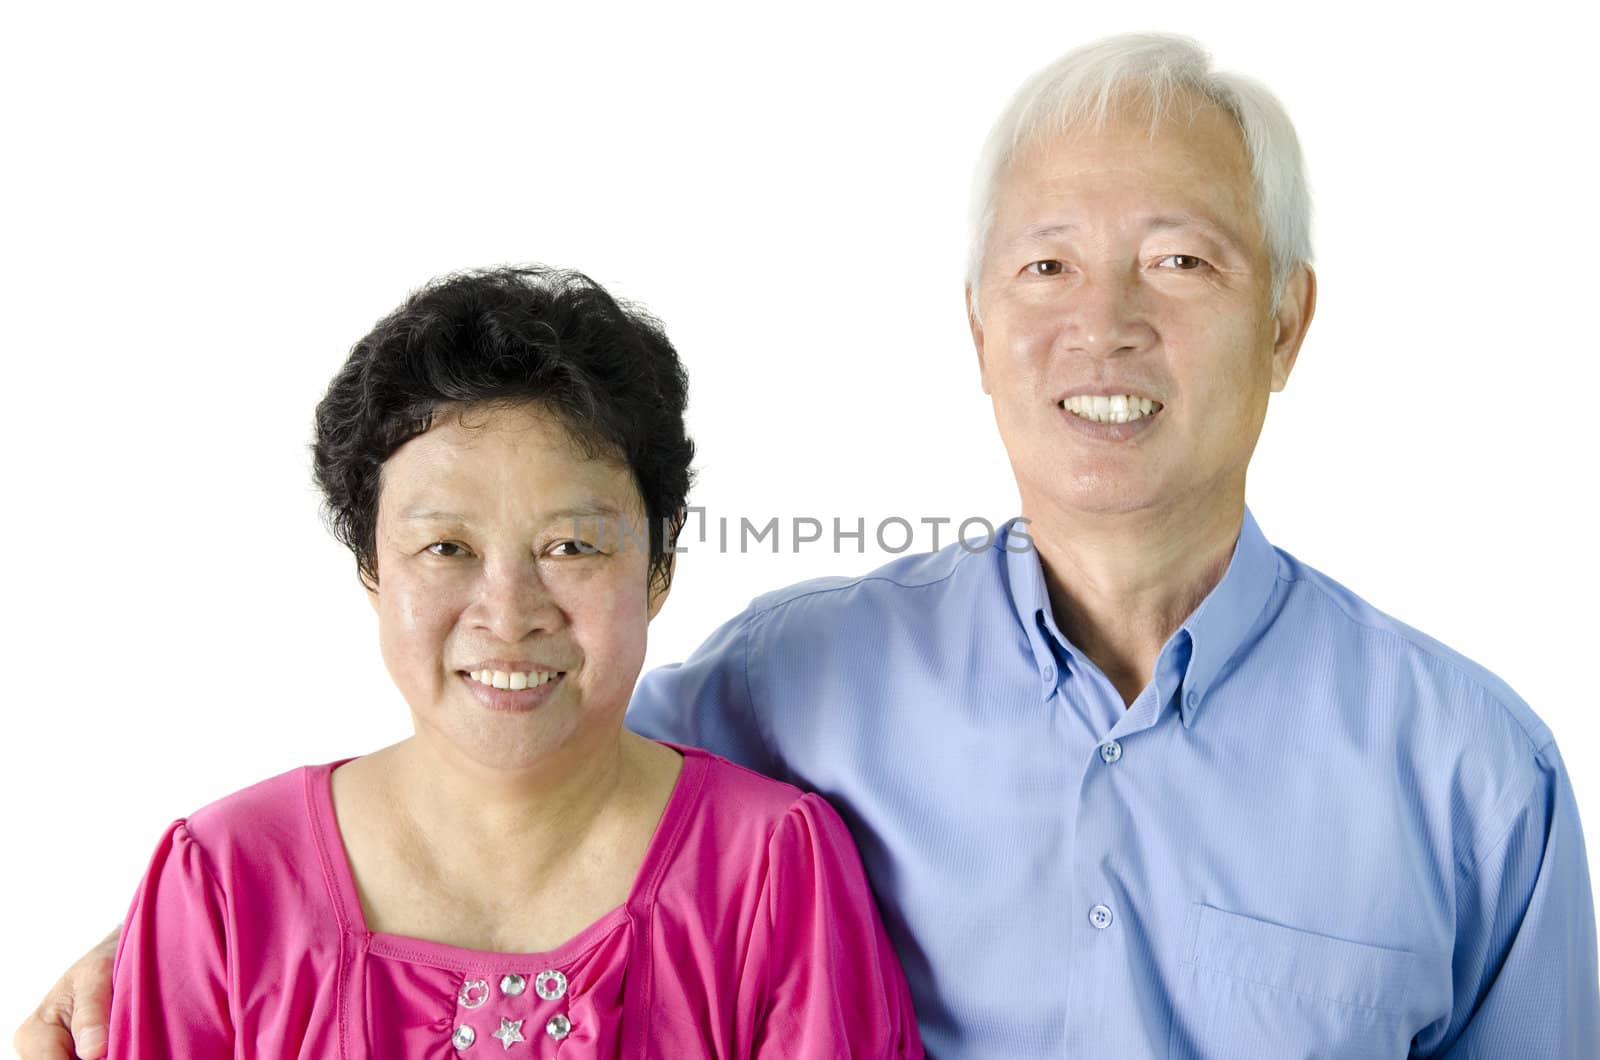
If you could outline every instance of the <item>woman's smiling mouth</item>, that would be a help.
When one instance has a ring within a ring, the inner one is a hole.
[[[482,669],[473,671],[457,671],[468,690],[482,707],[494,712],[511,713],[526,713],[538,709],[560,690],[567,671],[545,670],[503,670]]]
[[[484,669],[467,672],[467,676],[479,684],[497,689],[517,691],[538,687],[564,676],[564,671],[507,671]]]

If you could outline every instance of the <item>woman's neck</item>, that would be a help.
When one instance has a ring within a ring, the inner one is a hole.
[[[461,755],[445,741],[422,733],[381,753],[379,780],[401,826],[412,833],[414,842],[435,853],[431,860],[486,879],[505,874],[529,886],[558,872],[637,787],[641,771],[638,756],[627,754],[620,731],[615,739],[593,748],[576,748],[527,772],[490,769]]]
[[[370,930],[426,938],[474,949],[529,951],[552,948],[626,899],[677,777],[683,759],[674,751],[624,731],[610,744],[524,774],[485,769],[419,736],[343,766],[335,774],[333,800]]]

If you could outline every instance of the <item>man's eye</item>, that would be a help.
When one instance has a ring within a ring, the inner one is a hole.
[[[1190,271],[1204,267],[1207,263],[1197,256],[1185,254],[1166,255],[1157,262],[1160,266],[1181,271]]]
[[[1024,271],[1043,276],[1051,276],[1060,274],[1065,267],[1059,260],[1049,259],[1032,262],[1025,267]]]
[[[436,542],[426,547],[425,551],[441,558],[452,558],[466,554],[466,550],[461,546],[453,542]]]
[[[577,540],[565,540],[552,545],[547,551],[549,555],[564,557],[574,556],[593,555],[600,551],[599,547],[590,543]]]

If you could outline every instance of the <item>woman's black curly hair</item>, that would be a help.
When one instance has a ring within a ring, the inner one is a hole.
[[[415,292],[356,344],[315,410],[314,476],[325,497],[324,515],[334,535],[354,552],[362,581],[377,585],[376,530],[382,464],[406,442],[427,430],[442,405],[536,402],[557,416],[589,454],[623,460],[632,472],[648,517],[651,584],[664,589],[670,581],[673,544],[685,518],[694,446],[684,428],[687,376],[659,322],[639,307],[618,302],[589,277],[575,271],[527,266],[468,271],[439,278]]]

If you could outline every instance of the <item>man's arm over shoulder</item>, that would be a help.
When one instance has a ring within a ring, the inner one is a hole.
[[[1468,860],[1458,865],[1457,942],[1453,963],[1454,1003],[1436,1055],[1457,1060],[1482,1057],[1600,1057],[1600,972],[1597,968],[1595,917],[1584,842],[1569,776],[1553,740],[1535,753],[1534,769],[1522,797],[1513,800],[1510,813],[1493,822]]]
[[[751,642],[766,614],[755,604],[720,627],[684,662],[660,667],[643,675],[634,692],[627,716],[627,726],[646,737],[700,747],[762,773],[782,778],[765,736],[750,679]]]

